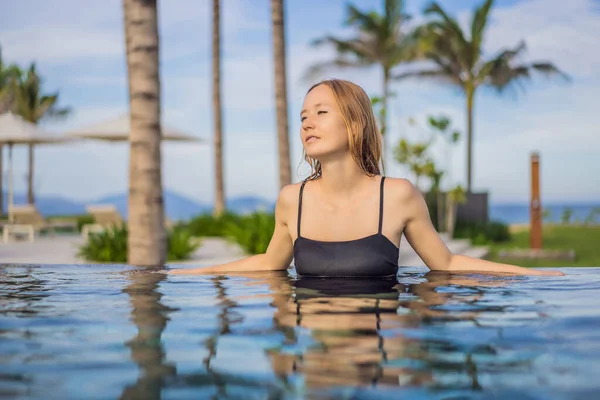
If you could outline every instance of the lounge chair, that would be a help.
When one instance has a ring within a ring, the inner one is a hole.
[[[104,204],[100,205],[90,205],[86,207],[86,211],[94,218],[94,223],[82,225],[81,235],[86,240],[90,233],[99,233],[110,227],[117,227],[124,224],[124,220],[115,206],[111,204]]]
[[[67,218],[59,220],[48,221],[41,215],[35,205],[31,204],[25,205],[14,205],[9,208],[9,222],[3,226],[3,241],[8,243],[10,235],[19,234],[23,234],[27,235],[29,241],[34,242],[35,236],[43,230],[49,230],[53,236],[55,232],[55,228],[66,228],[77,229],[77,221]]]

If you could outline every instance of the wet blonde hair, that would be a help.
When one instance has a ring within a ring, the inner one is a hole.
[[[314,85],[308,90],[307,94],[320,85],[324,85],[330,88],[347,128],[349,147],[353,158],[363,172],[369,176],[380,175],[380,163],[382,159],[382,139],[380,135],[370,99],[364,90],[358,85],[349,81],[337,79],[331,79],[322,81]],[[320,162],[310,157],[304,151],[304,158],[311,167],[311,173],[307,180],[315,179],[321,176],[322,170]]]

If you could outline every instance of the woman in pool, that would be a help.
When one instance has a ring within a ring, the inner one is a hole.
[[[347,81],[334,79],[323,81],[313,86],[306,95],[301,114],[302,125],[300,135],[305,151],[305,158],[312,168],[312,174],[303,182],[286,186],[280,191],[275,210],[275,229],[266,253],[212,267],[170,270],[174,274],[220,274],[230,272],[242,272],[286,270],[293,259],[298,275],[320,277],[388,277],[397,275],[399,248],[402,233],[430,270],[453,272],[503,273],[525,275],[564,275],[557,271],[543,271],[496,263],[451,253],[432,225],[423,195],[408,180],[382,177],[379,168],[382,154],[382,143],[369,97],[360,86]]]

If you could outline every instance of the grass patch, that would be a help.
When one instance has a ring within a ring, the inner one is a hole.
[[[600,225],[591,225],[587,226],[579,225],[545,225],[543,228],[543,248],[548,249],[564,250],[575,249],[576,258],[574,261],[558,260],[520,260],[500,259],[497,255],[499,250],[505,249],[522,248],[529,248],[529,230],[513,233],[507,242],[490,244],[490,255],[486,258],[491,261],[512,264],[527,267],[563,267],[567,266],[588,267],[600,267],[600,252],[599,248],[600,238]]]

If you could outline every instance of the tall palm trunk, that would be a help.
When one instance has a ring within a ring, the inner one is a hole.
[[[34,177],[34,147],[31,143],[28,146],[28,173],[27,178],[28,182],[28,204],[35,204],[33,185]]]
[[[466,94],[467,98],[467,183],[466,192],[471,194],[472,184],[472,162],[473,128],[473,110],[474,88],[468,85]]]
[[[284,15],[284,7],[283,0],[271,0],[272,19],[275,80],[275,89],[277,117],[278,144],[280,189],[291,183],[291,177],[290,154],[288,130],[288,116],[286,70]]]
[[[214,123],[215,179],[215,199],[214,216],[220,216],[225,210],[225,203],[223,169],[223,150],[222,123],[221,81],[220,77],[221,67],[220,40],[220,0],[213,0],[212,47],[212,71],[213,69],[212,95]]]
[[[125,32],[131,121],[129,165],[128,230],[128,262],[133,265],[148,266],[159,266],[164,264],[166,255],[166,244],[164,220],[164,206],[162,185],[161,152],[159,53],[158,20],[156,0],[123,0],[125,23]]]

